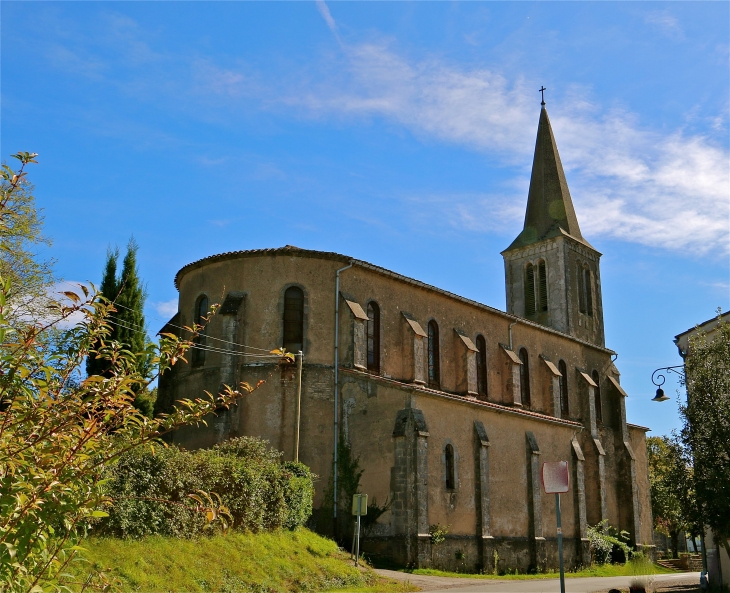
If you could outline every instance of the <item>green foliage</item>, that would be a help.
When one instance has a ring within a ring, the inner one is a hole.
[[[232,532],[199,539],[182,539],[154,536],[137,540],[91,537],[85,543],[90,564],[80,563],[72,568],[80,581],[90,569],[103,570],[112,567],[107,578],[118,582],[122,591],[143,591],[153,593],[175,591],[190,591],[232,593],[247,591],[273,593],[277,592],[320,591],[348,586],[360,592],[380,581],[372,570],[354,567],[347,554],[339,550],[334,542],[302,528],[293,531],[262,532],[257,534]]]
[[[688,353],[685,363],[688,404],[679,406],[684,422],[680,437],[684,449],[685,461],[693,465],[692,481],[696,499],[697,510],[702,522],[709,526],[730,555],[730,464],[730,323],[723,321],[718,310],[718,326],[711,335],[700,332],[690,340]]]
[[[119,342],[126,349],[137,354],[137,370],[141,376],[148,377],[151,371],[152,345],[147,335],[143,310],[146,297],[137,269],[137,258],[138,246],[133,237],[128,244],[121,275],[117,278],[117,268],[119,253],[118,248],[108,250],[104,271],[100,288],[101,296],[114,305],[108,320],[111,325],[109,339]],[[86,363],[87,375],[108,375],[110,371],[110,362],[102,357],[89,357]],[[135,402],[136,407],[148,417],[152,417],[153,404],[138,389],[137,393],[140,397]]]
[[[41,245],[50,245],[50,240],[42,235],[43,218],[36,208],[32,185],[27,181],[25,168],[28,164],[37,163],[35,153],[22,152],[11,156],[20,161],[21,167],[16,172],[4,163],[0,169],[0,276],[12,283],[14,290],[5,303],[5,318],[17,323],[23,320],[28,321],[44,317],[50,300],[48,292],[54,281],[53,268],[53,260],[39,260],[34,249]]]
[[[631,549],[626,542],[628,541],[628,533],[625,531],[618,532],[615,528],[609,526],[607,520],[603,520],[595,526],[588,526],[587,533],[590,544],[590,549],[593,563],[600,565],[608,563],[611,559],[614,549],[622,551],[627,561],[631,556]]]
[[[648,437],[647,445],[652,511],[655,530],[670,536],[674,558],[678,553],[678,539],[680,531],[691,530],[691,514],[694,498],[691,482],[691,467],[685,462],[681,444],[666,437]]]
[[[359,458],[354,457],[350,446],[342,435],[340,435],[337,464],[338,472],[338,517],[350,527],[351,504],[353,495],[360,492],[359,482],[364,470],[359,468]],[[331,527],[334,507],[334,481],[331,473],[324,493],[323,500],[318,517],[318,527],[322,532]]]
[[[232,527],[242,531],[258,531],[282,528],[292,529],[304,524],[311,514],[313,493],[313,476],[307,467],[298,463],[280,463],[280,454],[270,449],[267,442],[256,438],[240,437],[208,450],[185,451],[173,446],[156,450],[139,449],[126,453],[104,476],[107,480],[106,493],[115,503],[109,511],[109,515],[95,530],[101,534],[137,538],[152,535],[191,537],[202,535],[209,524],[189,501],[188,493],[200,490],[207,490],[219,493],[222,503],[230,514]]]
[[[449,531],[450,526],[448,525],[433,524],[429,526],[429,532],[432,545],[438,545],[444,542]]]

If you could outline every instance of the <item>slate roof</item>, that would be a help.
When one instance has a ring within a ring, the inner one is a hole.
[[[553,237],[567,235],[592,248],[581,233],[548,115],[543,105],[540,115],[524,225],[521,233],[505,251],[520,248]]]

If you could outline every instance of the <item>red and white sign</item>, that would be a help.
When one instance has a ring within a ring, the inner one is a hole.
[[[567,461],[558,461],[556,462],[544,462],[542,469],[542,481],[544,490],[547,494],[556,493],[565,493],[569,491],[569,470]]]

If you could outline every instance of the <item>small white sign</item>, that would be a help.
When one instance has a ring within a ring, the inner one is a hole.
[[[569,470],[567,461],[559,461],[557,462],[544,462],[542,469],[542,480],[544,491],[549,494],[552,493],[565,493],[569,491]]]
[[[352,504],[352,515],[356,516],[360,515],[361,516],[367,515],[367,494],[354,494]]]

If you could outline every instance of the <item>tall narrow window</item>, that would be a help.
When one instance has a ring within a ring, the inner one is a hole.
[[[579,307],[579,312],[586,313],[585,294],[585,290],[584,273],[582,265],[579,262],[577,270],[577,291]]]
[[[592,290],[591,273],[589,269],[585,267],[584,272],[584,283],[585,297],[586,311],[587,315],[592,316],[593,314],[593,305]]]
[[[283,333],[283,346],[285,350],[295,353],[303,349],[303,344],[304,296],[301,288],[293,286],[287,289],[284,296]]]
[[[558,364],[558,369],[561,374],[559,381],[560,393],[560,398],[561,418],[567,418],[569,413],[569,396],[568,387],[567,364],[561,359]]]
[[[374,302],[369,302],[367,309],[367,314],[368,318],[367,325],[367,369],[372,372],[376,373],[380,371],[380,313],[379,306]]]
[[[544,260],[541,260],[538,265],[539,291],[539,309],[542,313],[548,311],[548,301],[547,282],[546,265]]]
[[[445,485],[447,490],[455,490],[455,467],[454,450],[452,444],[447,444],[444,451],[445,463],[445,475],[446,473]]]
[[[204,328],[194,340],[192,356],[192,366],[204,366],[206,350],[204,349],[206,345],[206,337],[205,339],[206,328]],[[203,325],[209,312],[209,303],[208,299],[205,295],[201,295],[197,300],[194,313],[194,323],[197,325]]]
[[[479,395],[485,397],[487,396],[487,376],[486,353],[486,339],[480,334],[476,339],[476,346],[478,350],[476,354],[477,382],[477,390]]]
[[[525,272],[525,307],[526,315],[533,315],[536,311],[536,300],[535,287],[534,266],[531,264],[527,264]]]
[[[428,378],[429,386],[435,388],[440,388],[440,368],[439,345],[439,331],[438,326],[435,320],[431,320],[428,325]]]
[[[596,418],[597,422],[602,422],[602,404],[601,399],[600,378],[598,373],[595,369],[592,374],[592,378],[596,385],[594,389],[595,399],[595,408]]]
[[[521,402],[523,406],[530,406],[531,401],[530,394],[530,384],[529,361],[527,350],[525,348],[521,348],[519,352],[519,357],[522,363],[520,366],[520,378]]]

